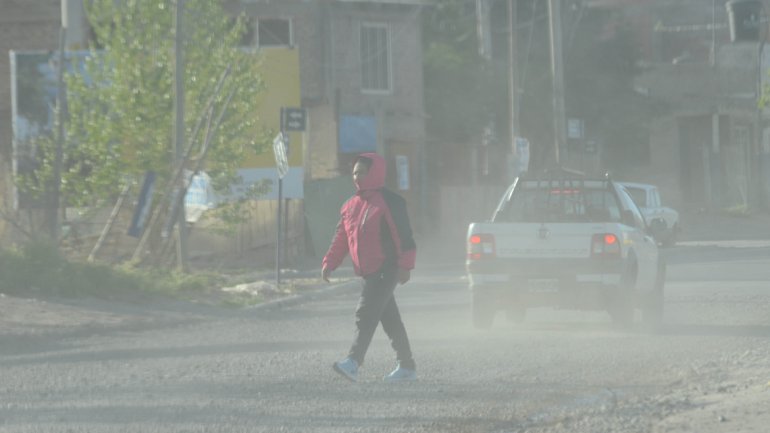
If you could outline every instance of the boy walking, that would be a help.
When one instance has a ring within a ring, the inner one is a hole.
[[[330,247],[322,261],[322,278],[328,282],[332,271],[338,267],[346,255],[350,254],[356,274],[362,277],[364,285],[355,314],[356,328],[354,339],[347,357],[333,365],[335,371],[351,381],[356,381],[359,367],[363,364],[366,353],[378,324],[381,323],[396,353],[398,363],[396,369],[384,377],[384,381],[405,381],[416,380],[416,367],[406,330],[401,318],[394,296],[395,287],[408,281],[415,262],[416,248],[411,229],[405,201],[401,196],[385,188],[386,161],[376,153],[366,153],[358,156],[353,167],[353,179],[357,192],[342,207],[340,220]]]

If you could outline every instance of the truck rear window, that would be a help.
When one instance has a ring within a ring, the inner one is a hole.
[[[495,222],[561,222],[565,223],[584,222],[621,222],[621,214],[617,198],[606,182],[601,181],[557,182],[543,182],[527,181],[518,185],[511,195],[509,200],[503,200],[500,204],[494,218]]]

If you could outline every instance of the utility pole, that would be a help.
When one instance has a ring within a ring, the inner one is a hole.
[[[490,17],[490,0],[476,0],[477,37],[478,45],[478,52],[480,56],[486,60],[491,60],[491,40]]]
[[[566,119],[564,95],[563,66],[562,39],[561,0],[549,0],[549,12],[551,45],[553,101],[554,143],[554,161],[557,166],[561,164],[560,151],[566,147]]]
[[[509,30],[509,62],[508,66],[509,92],[510,128],[511,149],[515,157],[517,150],[516,137],[519,133],[518,99],[517,94],[518,83],[517,79],[516,66],[517,52],[518,52],[516,31],[518,18],[517,12],[518,0],[509,0],[508,4],[509,10],[508,24]]]
[[[64,114],[63,116],[65,94],[63,74],[64,74],[65,62],[64,50],[67,31],[68,19],[66,4],[63,3],[61,13],[61,24],[59,37],[59,41],[57,65],[57,80],[56,117],[57,129],[55,151],[53,169],[52,190],[50,193],[50,207],[48,211],[49,234],[54,244],[58,246],[60,231],[60,226],[59,215],[61,204],[61,172],[63,157],[64,135]]]
[[[490,66],[492,56],[491,43],[491,28],[490,18],[491,0],[476,0],[477,33],[478,45],[478,53],[484,64],[485,69]],[[490,118],[483,130],[480,139],[480,145],[475,147],[472,151],[475,155],[474,172],[480,159],[481,170],[481,174],[485,176],[489,175],[490,171],[490,157],[492,140],[495,135],[495,129],[494,120]],[[477,181],[477,178],[474,174],[474,187]]]
[[[184,0],[176,0],[174,22],[175,33],[174,40],[174,57],[175,61],[174,74],[174,87],[175,91],[174,108],[174,127],[173,131],[175,156],[172,168],[173,174],[174,168],[184,163],[185,136],[184,113],[184,70],[183,29]],[[179,209],[176,226],[177,244],[177,266],[183,272],[187,272],[187,246],[186,217],[183,203],[184,197],[174,198],[183,202]],[[186,180],[186,176],[182,176],[181,184],[176,186],[177,190],[181,196],[184,190],[183,185]]]

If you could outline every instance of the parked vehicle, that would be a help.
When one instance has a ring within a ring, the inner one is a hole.
[[[655,228],[648,227],[640,211],[624,188],[607,178],[588,179],[568,173],[538,178],[518,178],[504,193],[490,221],[470,223],[467,234],[467,254],[466,267],[472,293],[472,316],[474,325],[479,328],[491,327],[497,312],[504,310],[512,321],[522,321],[529,307],[551,307],[608,311],[613,321],[624,326],[633,323],[635,309],[640,308],[644,323],[655,325],[661,320],[663,309],[663,294],[666,266],[652,235]]]
[[[658,224],[662,222],[661,227],[656,238],[661,245],[666,246],[672,246],[676,243],[681,227],[679,219],[679,213],[675,210],[662,204],[658,187],[654,185],[641,183],[620,182],[640,209],[648,224]]]

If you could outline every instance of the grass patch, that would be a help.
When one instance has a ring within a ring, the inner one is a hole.
[[[0,250],[0,292],[22,296],[41,295],[72,297],[90,296],[110,298],[127,296],[148,295],[160,295],[181,298],[202,293],[220,286],[224,278],[216,274],[182,274],[168,270],[150,269],[133,269],[97,264],[71,261],[64,258],[53,245],[44,241],[34,241],[17,250]]]

